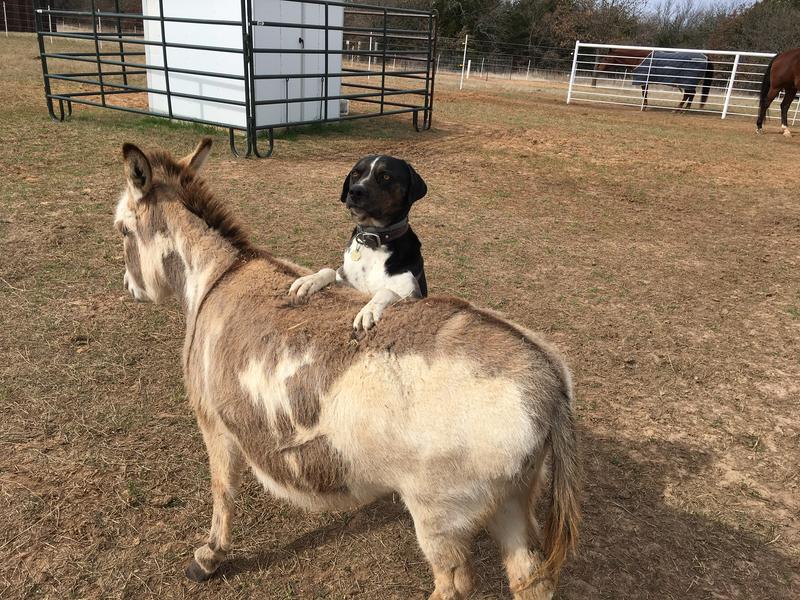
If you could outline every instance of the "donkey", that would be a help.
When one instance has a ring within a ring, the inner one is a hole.
[[[231,546],[231,521],[235,494],[246,466],[272,494],[311,510],[348,510],[392,492],[399,493],[413,518],[418,542],[432,569],[436,587],[429,600],[463,600],[471,591],[470,543],[479,529],[486,526],[499,544],[515,599],[551,599],[562,564],[575,547],[579,524],[580,469],[572,405],[573,395],[570,374],[559,354],[536,335],[496,315],[460,300],[442,297],[402,302],[386,314],[384,326],[352,340],[350,317],[364,304],[365,296],[349,288],[328,288],[300,306],[286,303],[289,284],[308,271],[253,246],[228,207],[213,196],[198,173],[210,151],[211,139],[203,139],[191,155],[177,161],[164,151],[144,152],[132,144],[123,144],[126,185],[116,207],[115,226],[123,237],[126,288],[137,300],[158,302],[175,296],[185,313],[187,326],[183,350],[183,370],[187,395],[196,415],[209,456],[213,513],[207,542],[196,550],[185,575],[198,582],[213,576]],[[548,454],[551,473],[547,523],[541,537],[533,512],[545,479]]]

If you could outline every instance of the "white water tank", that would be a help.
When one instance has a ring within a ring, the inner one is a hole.
[[[280,50],[324,50],[326,30],[306,27],[252,26],[253,47],[279,50],[275,53],[254,53],[255,101],[278,100],[277,104],[256,106],[256,126],[279,126],[293,123],[325,119],[325,103],[321,99],[290,103],[285,100],[341,95],[341,77],[329,77],[327,94],[324,87],[325,54],[315,52],[303,54]],[[244,79],[172,72],[175,68],[203,72],[213,72],[242,78],[245,71],[243,53],[169,47],[166,51],[173,116],[244,128],[246,120]],[[163,26],[166,42],[242,50],[242,25],[190,23],[164,21]],[[325,25],[325,5],[285,0],[252,0],[252,21],[302,25]],[[163,0],[165,17],[222,21],[241,21],[241,6],[240,2],[221,2],[217,0]],[[327,30],[328,49],[338,53],[328,55],[328,73],[340,74],[343,32],[339,30]],[[144,37],[146,41],[162,41],[162,22],[154,20],[144,20]],[[147,65],[164,66],[164,51],[160,45],[146,45],[145,50]],[[150,92],[149,105],[152,112],[169,114],[167,95]],[[164,71],[147,69],[148,88],[166,91]],[[328,26],[343,27],[343,7],[328,5]],[[143,15],[159,16],[159,0],[143,0]],[[328,100],[327,119],[337,119],[340,114],[340,101]],[[201,100],[176,97],[175,92],[202,96]],[[238,106],[211,100],[215,98],[240,102]],[[276,79],[258,79],[258,75],[282,75]],[[290,77],[307,74],[315,77],[294,78]]]

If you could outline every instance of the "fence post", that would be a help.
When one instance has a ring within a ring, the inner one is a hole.
[[[436,71],[437,73],[439,72],[439,68],[441,56],[441,51],[439,54],[438,52],[437,61]]]
[[[792,122],[792,126],[794,126],[796,121],[798,110],[799,107],[800,109],[800,102],[798,102],[795,106],[795,110],[793,116]]]
[[[529,59],[527,67],[526,76],[526,82],[529,78],[529,76],[531,64],[531,60]]]
[[[467,61],[466,77],[467,81],[470,77],[471,69],[471,59]]]
[[[463,85],[466,65],[466,59],[468,40],[468,34],[465,35],[464,49],[462,61],[461,79],[460,80],[459,90],[463,89]]]
[[[368,69],[367,67],[368,73],[367,77],[369,81],[372,77],[369,73],[371,70],[372,61],[373,39],[373,32],[370,32],[369,38],[369,42],[368,65]]]
[[[650,62],[648,66],[648,70],[644,87],[643,88],[642,99],[640,107],[640,111],[644,111],[649,92],[649,81],[652,68],[655,57],[655,50],[652,50],[649,55]],[[647,58],[644,59],[647,60]]]
[[[484,72],[484,65],[485,57],[482,56],[481,58],[481,62],[480,75],[482,76]]]
[[[733,64],[729,83],[727,88],[722,112],[721,119],[725,119],[727,114],[736,74],[740,56],[737,52]]]
[[[579,49],[581,41],[577,40],[575,46],[572,65],[566,102],[568,104],[570,103],[571,99],[576,72]]]
[[[3,11],[5,27],[5,34],[7,38],[8,36],[8,25],[6,11],[6,4],[4,0],[3,2]]]

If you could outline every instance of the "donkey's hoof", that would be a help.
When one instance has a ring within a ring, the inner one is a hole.
[[[554,593],[553,583],[548,580],[536,582],[532,585],[521,590],[516,591],[513,596],[514,600],[552,600]]]
[[[214,572],[206,572],[195,559],[193,559],[186,568],[185,573],[186,577],[191,580],[198,583],[208,581],[214,574]]]

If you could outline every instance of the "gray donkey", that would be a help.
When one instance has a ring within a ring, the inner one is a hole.
[[[392,492],[399,494],[413,517],[418,542],[433,571],[436,586],[430,600],[462,600],[472,590],[471,543],[479,529],[486,526],[499,544],[515,599],[550,599],[562,564],[576,544],[579,521],[580,478],[569,371],[557,353],[534,334],[498,316],[457,299],[438,297],[400,303],[385,315],[382,327],[356,340],[350,338],[352,316],[366,299],[354,289],[328,288],[300,306],[287,303],[287,290],[294,280],[308,271],[252,246],[237,219],[211,193],[198,173],[210,150],[211,139],[203,139],[192,154],[178,161],[163,151],[144,152],[130,143],[122,146],[127,183],[116,210],[115,225],[124,238],[125,287],[137,300],[157,302],[174,296],[182,306],[187,324],[183,355],[185,385],[209,454],[213,512],[208,542],[196,550],[186,575],[195,581],[212,577],[231,546],[230,528],[234,495],[246,466],[272,494],[312,510],[352,509]],[[551,472],[547,522],[541,537],[533,513],[544,480],[548,454]],[[536,541],[545,556],[532,548]]]

